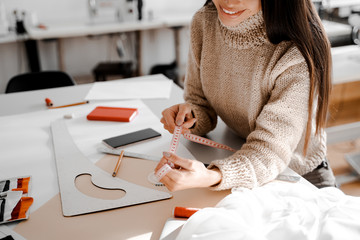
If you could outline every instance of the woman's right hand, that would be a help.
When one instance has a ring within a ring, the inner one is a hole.
[[[182,126],[182,133],[188,133],[190,132],[189,128],[190,128],[195,124],[196,120],[196,118],[194,118],[190,104],[186,103],[181,103],[183,104],[178,104],[168,108],[163,111],[162,114],[163,117],[161,118],[160,122],[163,123],[165,129],[169,131],[171,133],[175,132],[174,131],[175,126]]]

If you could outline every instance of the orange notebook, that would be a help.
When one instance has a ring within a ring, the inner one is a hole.
[[[129,122],[133,120],[136,116],[138,113],[138,109],[136,108],[130,108],[114,107],[110,107],[98,106],[91,112],[87,115],[87,119],[89,120],[108,121],[112,121]]]

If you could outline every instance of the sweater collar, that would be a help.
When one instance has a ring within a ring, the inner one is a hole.
[[[236,26],[230,27],[226,26],[218,19],[220,27],[221,33],[226,43],[233,47],[240,49],[246,49],[262,45],[266,42],[268,42],[263,18],[262,11],[259,11],[258,13],[248,18]]]

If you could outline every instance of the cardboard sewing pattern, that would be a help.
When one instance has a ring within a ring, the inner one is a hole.
[[[65,124],[64,120],[62,119],[52,122],[51,126],[56,164],[57,168],[62,207],[63,216],[72,216],[112,209],[167,199],[172,197],[171,193],[156,190],[140,186],[126,181],[119,178],[114,178],[108,173],[97,167],[86,158],[80,151],[75,144]],[[75,179],[81,175],[91,175],[91,179],[92,183],[99,188],[124,191],[126,194],[121,198],[113,200],[107,200],[90,197],[80,192],[75,185]]]
[[[195,188],[171,193],[173,198],[163,201],[158,201],[146,204],[142,204],[130,207],[118,208],[110,210],[70,217],[63,216],[61,209],[61,201],[60,194],[57,194],[38,209],[32,212],[28,220],[20,222],[13,230],[28,240],[50,240],[78,239],[95,240],[104,239],[108,240],[131,239],[138,239],[159,240],[162,230],[167,219],[173,217],[173,209],[177,206],[191,207],[198,208],[212,207],[231,192],[230,190],[222,191],[212,191],[206,188]],[[120,177],[125,180],[145,187],[162,190],[166,191],[166,187],[156,187],[147,180],[148,173],[154,169],[157,163],[156,161],[124,157],[118,174],[116,178]],[[119,157],[112,155],[105,155],[94,164],[105,171],[110,175],[113,171],[115,162]],[[90,181],[84,181],[81,185],[77,185],[81,191],[87,192],[94,189]],[[98,191],[103,195],[108,194],[112,196],[114,191]]]

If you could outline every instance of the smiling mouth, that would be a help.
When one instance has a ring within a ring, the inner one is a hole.
[[[235,11],[231,11],[226,9],[222,7],[221,8],[221,9],[226,15],[235,16],[242,14],[245,10]]]

